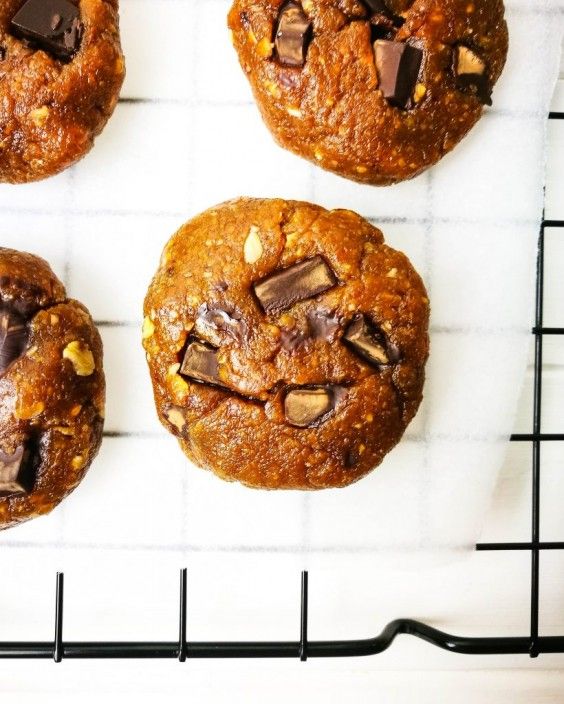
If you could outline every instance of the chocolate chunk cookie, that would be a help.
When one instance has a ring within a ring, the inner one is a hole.
[[[508,49],[508,36],[502,0],[235,0],[228,18],[234,44],[266,124],[280,145],[344,177],[375,185],[386,185],[412,178],[440,160],[464,137],[482,114],[484,105],[490,105],[492,90],[503,69]]]
[[[355,213],[343,210],[331,211],[307,203],[278,200],[239,199],[213,208],[183,226],[168,243],[146,297],[143,336],[160,421],[177,437],[183,450],[193,462],[228,480],[236,480],[253,487],[273,489],[317,489],[349,485],[371,471],[398,442],[421,402],[428,343],[429,304],[423,283],[405,256],[385,245],[382,233]]]
[[[0,247],[0,530],[49,512],[78,485],[98,451],[102,436],[105,390],[100,337],[86,308],[76,301],[67,299],[64,287],[44,260],[32,255]]]
[[[117,0],[0,0],[0,181],[12,183],[35,181],[56,174],[81,158],[91,149],[95,138],[102,130],[115,108],[125,72],[125,67],[120,45]]]

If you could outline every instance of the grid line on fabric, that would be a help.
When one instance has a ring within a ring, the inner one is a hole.
[[[1,211],[5,214],[44,216],[54,215],[98,217],[112,216],[119,217],[141,216],[141,217],[186,218],[186,211],[181,211],[117,209],[106,209],[102,208],[92,209],[84,208],[70,209],[65,207],[52,209],[24,207],[3,207]],[[442,224],[450,224],[483,225],[494,224],[502,226],[523,225],[537,225],[539,221],[522,218],[458,218],[443,216],[434,216],[432,222]],[[409,224],[429,225],[431,221],[425,217],[411,217],[363,215],[373,224]]]

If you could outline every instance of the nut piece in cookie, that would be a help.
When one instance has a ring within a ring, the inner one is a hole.
[[[454,71],[456,78],[457,86],[460,90],[468,92],[477,96],[485,105],[492,105],[491,92],[492,92],[487,73],[487,67],[485,61],[474,51],[468,47],[463,45],[459,45],[455,47],[454,56]]]
[[[95,362],[94,357],[87,344],[77,340],[73,340],[67,345],[63,351],[63,358],[69,360],[72,364],[76,374],[85,377],[90,376],[95,371]]]
[[[422,281],[405,256],[386,245],[381,232],[355,213],[343,210],[329,211],[305,202],[242,198],[211,208],[183,226],[168,242],[145,299],[143,337],[159,418],[192,461],[224,478],[257,488],[309,490],[347,486],[369,473],[396,444],[421,403],[428,346],[429,302]],[[260,243],[260,257],[248,257],[249,237]],[[217,243],[210,257],[210,241]]]
[[[81,303],[67,298],[65,289],[44,260],[26,253],[0,247],[0,530],[49,512],[76,487],[86,473],[98,450],[102,436],[105,394],[105,385],[102,367],[102,343],[90,315]]]

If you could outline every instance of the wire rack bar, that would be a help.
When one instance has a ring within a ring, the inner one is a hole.
[[[541,440],[535,439],[532,446],[532,512],[531,541],[533,545],[531,549],[531,634],[530,653],[531,657],[537,657],[539,653],[538,641],[539,635],[539,594],[540,552],[538,546],[540,538],[540,485],[541,463]],[[533,422],[533,434],[537,435],[541,434],[542,408],[543,343],[544,339],[542,335],[535,335]],[[544,292],[544,261],[545,227],[543,222],[540,232],[537,265],[536,303],[535,323],[537,328],[543,328]]]
[[[531,434],[513,434],[510,438],[512,442],[523,442],[562,441],[564,440],[564,434],[560,433],[543,434],[541,433],[533,433]]]
[[[499,551],[506,550],[510,551],[531,550],[535,549],[540,550],[560,550],[564,549],[564,542],[539,542],[535,543],[531,542],[503,542],[481,543],[476,546],[477,551]]]
[[[564,221],[551,221],[543,220],[539,234],[536,280],[535,321],[533,332],[535,338],[534,359],[533,434],[513,434],[510,440],[519,442],[528,441],[532,442],[532,492],[531,515],[531,543],[509,543],[505,542],[489,543],[481,543],[476,546],[478,551],[505,551],[526,550],[531,552],[530,626],[529,654],[533,659],[543,652],[539,635],[539,603],[540,557],[541,551],[546,549],[559,550],[564,548],[564,543],[558,542],[540,543],[541,483],[541,443],[548,440],[557,441],[564,440],[564,434],[542,434],[543,345],[544,335],[543,328],[544,306],[544,282],[545,230],[549,227],[564,227]]]
[[[377,637],[366,639],[326,641],[308,641],[307,633],[308,572],[302,572],[301,593],[301,632],[299,641],[211,642],[189,642],[185,641],[186,589],[186,570],[182,569],[181,576],[180,618],[181,622],[180,641],[158,642],[64,642],[62,633],[63,593],[63,574],[57,574],[56,593],[56,625],[54,642],[0,642],[0,659],[53,659],[57,662],[69,659],[176,659],[183,661],[190,659],[287,658],[292,659],[359,657],[379,654],[388,649],[399,635],[411,635],[452,653],[481,655],[496,654],[526,654],[531,652],[531,636],[515,637],[466,637],[449,634],[414,620],[400,619],[389,623]],[[538,653],[564,652],[564,637],[537,637],[535,644]]]

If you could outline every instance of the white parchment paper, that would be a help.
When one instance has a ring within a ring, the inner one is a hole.
[[[494,104],[468,138],[435,169],[410,182],[383,190],[354,184],[322,171],[275,146],[262,123],[229,41],[226,26],[227,0],[122,0],[122,26],[128,73],[121,103],[92,153],[76,167],[49,181],[27,186],[0,186],[0,243],[46,256],[73,296],[86,303],[99,323],[104,340],[108,386],[107,435],[100,455],[81,487],[52,515],[0,534],[0,600],[13,606],[0,614],[1,638],[51,637],[51,584],[55,569],[65,569],[73,586],[67,598],[68,637],[169,637],[175,628],[176,568],[187,563],[200,572],[194,591],[210,606],[193,624],[208,637],[249,637],[249,621],[253,621],[253,636],[293,637],[295,624],[285,617],[294,607],[296,569],[324,565],[338,585],[346,570],[361,574],[366,586],[390,560],[411,568],[430,558],[441,561],[470,550],[477,537],[505,453],[526,365],[533,306],[535,249],[542,209],[546,116],[556,76],[564,5],[556,0],[507,0],[511,45],[507,68],[494,93]],[[432,346],[425,403],[404,440],[376,472],[350,489],[313,494],[257,492],[223,482],[191,466],[157,422],[140,341],[141,302],[166,240],[185,220],[215,203],[240,195],[296,198],[356,210],[381,227],[390,243],[406,252],[425,279],[432,301]],[[240,616],[226,621],[225,613],[238,608]],[[325,597],[335,605],[340,601],[328,591]]]

